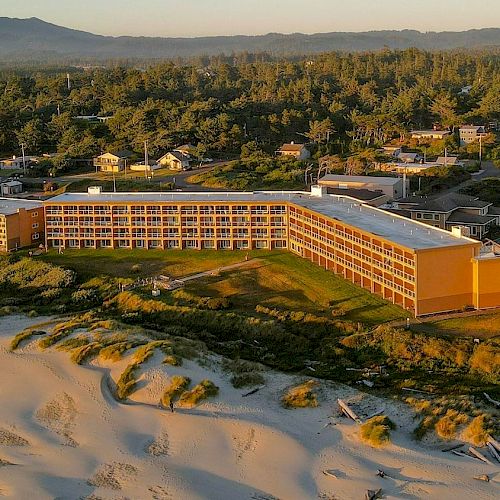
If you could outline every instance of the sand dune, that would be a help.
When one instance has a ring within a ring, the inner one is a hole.
[[[246,399],[229,384],[227,375],[207,360],[201,365],[187,360],[182,367],[161,365],[161,355],[155,355],[141,367],[138,390],[131,396],[132,404],[122,404],[114,400],[104,382],[108,376],[116,381],[132,353],[117,363],[99,361],[83,366],[71,364],[68,354],[51,349],[41,352],[36,346],[36,340],[25,344],[15,353],[10,352],[8,346],[12,335],[44,318],[0,317],[0,496],[19,499],[77,499],[81,498],[188,499],[362,499],[366,488],[383,487],[384,498],[494,499],[500,496],[500,468],[441,452],[415,443],[408,436],[414,424],[411,411],[398,403],[365,395],[351,388],[322,382],[322,403],[317,409],[286,410],[279,406],[279,396],[296,378],[268,371],[266,388]],[[335,402],[338,397],[349,398],[365,416],[381,408],[399,425],[390,445],[382,449],[373,449],[359,442],[356,424],[336,418]],[[217,397],[192,409],[177,409],[174,413],[158,408],[158,402],[169,376],[177,374],[189,376],[195,384],[207,377],[221,388]],[[472,476],[486,473],[493,477],[490,483],[472,480]],[[380,478],[375,475],[378,468],[384,469],[391,478]],[[335,470],[337,479],[323,475],[325,469]]]

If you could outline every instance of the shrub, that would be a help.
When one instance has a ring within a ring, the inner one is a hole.
[[[486,443],[490,434],[492,433],[492,429],[489,427],[486,415],[482,414],[474,418],[470,423],[464,430],[462,434],[463,439],[475,445],[480,446],[484,446]]]
[[[116,361],[120,360],[123,354],[127,351],[146,342],[144,341],[123,341],[121,342],[114,343],[104,347],[100,350],[99,355],[105,360],[109,360]]]
[[[187,377],[177,375],[172,377],[170,383],[163,393],[161,400],[161,404],[166,407],[168,407],[171,401],[178,398],[190,386],[191,380]]]
[[[470,365],[471,369],[488,374],[500,374],[500,349],[492,344],[483,343],[476,347],[470,361]]]
[[[25,330],[24,330],[16,335],[12,340],[10,346],[11,351],[15,351],[23,341],[29,339],[33,336],[37,335],[45,335],[46,333],[45,331],[41,331],[29,329]]]
[[[135,372],[138,367],[136,364],[129,364],[122,373],[116,385],[116,393],[117,397],[121,400],[125,400],[133,391],[136,385],[137,381],[135,377]]]
[[[81,346],[74,349],[71,355],[71,359],[75,364],[81,364],[85,361],[90,357],[98,354],[103,345],[99,342],[92,342]]]
[[[376,416],[369,419],[360,426],[360,435],[362,440],[370,445],[378,447],[387,444],[390,440],[390,431],[396,428],[395,424],[386,416],[380,415],[381,416]]]
[[[230,380],[234,388],[240,388],[244,387],[251,386],[261,385],[265,383],[265,377],[260,373],[252,372],[244,373],[233,375]]]
[[[99,295],[96,289],[89,288],[79,289],[72,293],[71,299],[74,303],[82,305],[83,304],[87,305],[91,305],[96,304],[99,300]]]
[[[193,407],[201,401],[217,395],[219,391],[219,389],[214,383],[209,380],[205,379],[195,386],[192,390],[184,392],[179,399],[179,403],[183,406],[189,407]]]
[[[182,358],[176,355],[171,354],[173,355],[168,355],[163,359],[162,363],[165,364],[173,366],[182,366],[183,362]]]
[[[285,408],[295,408],[316,407],[318,406],[317,395],[314,389],[319,385],[317,381],[310,380],[297,386],[291,388],[283,395],[281,400],[282,404]]]

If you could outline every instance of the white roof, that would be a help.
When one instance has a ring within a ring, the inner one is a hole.
[[[39,201],[29,200],[10,198],[0,198],[0,214],[5,215],[11,215],[17,213],[21,209],[30,210],[28,209],[43,208],[43,203]]]
[[[13,180],[12,181],[8,181],[4,182],[1,183],[2,186],[7,186],[11,187],[18,186],[22,186],[22,182]]]
[[[80,203],[85,203],[98,205],[104,203],[190,203],[217,202],[223,204],[227,202],[254,203],[263,202],[290,203],[310,209],[327,217],[339,220],[347,224],[410,249],[426,249],[478,243],[468,238],[456,236],[449,232],[366,205],[353,198],[335,195],[312,196],[309,192],[291,191],[257,191],[255,192],[169,192],[103,193],[99,194],[79,193],[65,193],[54,197],[44,202],[50,205]]]
[[[400,182],[401,179],[397,177],[383,176],[364,176],[344,175],[340,175],[328,174],[319,179],[319,182],[324,181],[344,183],[354,182],[355,183],[366,183],[382,185],[394,185]]]

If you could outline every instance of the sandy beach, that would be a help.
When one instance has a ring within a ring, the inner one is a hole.
[[[116,380],[132,352],[116,363],[95,360],[82,366],[72,363],[67,353],[53,349],[39,350],[36,339],[23,344],[16,352],[10,352],[9,343],[13,335],[48,318],[0,317],[0,496],[18,499],[115,499],[120,498],[143,499],[362,499],[367,489],[383,488],[382,498],[393,499],[491,499],[500,497],[500,467],[441,452],[438,446],[417,443],[409,436],[415,424],[411,409],[397,402],[377,398],[343,385],[321,382],[321,405],[317,408],[287,410],[280,406],[280,396],[288,386],[305,379],[266,370],[266,386],[252,396],[241,398],[246,391],[233,388],[226,373],[219,369],[216,356],[209,357],[202,363],[187,361],[180,367],[164,365],[156,354],[141,367],[138,389],[127,404],[119,403],[112,397],[107,380]],[[220,389],[218,396],[192,409],[179,408],[173,413],[157,406],[168,379],[173,375],[188,375],[195,383],[209,377]],[[360,442],[357,423],[338,417],[336,401],[339,397],[351,402],[364,417],[382,409],[399,427],[392,434],[392,443],[378,450]],[[492,477],[489,483],[472,479],[480,473]],[[376,477],[377,469],[383,469],[390,477]],[[325,469],[335,471],[336,478],[323,475]]]

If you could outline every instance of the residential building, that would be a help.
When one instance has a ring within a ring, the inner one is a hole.
[[[379,176],[359,176],[339,175],[327,174],[318,180],[319,185],[331,188],[356,190],[360,189],[378,192],[382,193],[391,199],[398,199],[405,196],[403,178],[399,177]],[[408,180],[406,187],[409,187]]]
[[[104,153],[93,159],[93,163],[95,167],[104,172],[120,172],[124,170],[131,161],[133,157],[133,153],[126,150],[121,151],[109,152]]]
[[[177,170],[181,171],[186,170],[190,170],[191,166],[191,159],[189,154],[179,151],[175,150],[167,153],[157,160],[157,164],[172,170]]]
[[[391,172],[401,174],[413,174],[418,175],[422,172],[430,168],[440,167],[444,166],[436,163],[408,163],[390,162],[388,163],[382,163],[378,165],[379,170],[386,172]]]
[[[411,131],[411,139],[430,140],[441,140],[450,135],[452,133],[448,130],[421,130],[417,131]]]
[[[0,196],[12,196],[23,192],[23,186],[22,182],[15,180],[8,180],[10,181],[0,182]]]
[[[174,151],[180,152],[184,154],[184,155],[191,156],[195,153],[196,147],[189,143],[180,146],[174,149]]]
[[[481,255],[482,244],[477,241],[392,214],[347,197],[329,195],[325,186],[314,186],[310,192],[199,192],[139,193],[101,193],[96,188],[88,193],[64,193],[46,201],[46,241],[50,248],[174,248],[246,250],[254,248],[271,249],[286,249],[374,293],[419,315],[462,309],[467,306],[491,307],[500,305],[500,258]]]
[[[440,197],[427,198],[423,197],[412,197],[399,200],[391,206],[396,209],[405,212],[396,212],[411,218],[442,229],[450,230],[455,226],[467,227],[470,235],[477,239],[482,239],[493,226],[500,225],[500,208],[494,207],[492,203],[483,201],[476,197],[455,193],[449,193]]]
[[[388,145],[384,145],[379,151],[383,154],[387,155],[388,156],[398,157],[398,155],[402,152],[402,148],[400,146]]]
[[[305,160],[311,157],[310,153],[305,144],[297,144],[293,142],[287,144],[283,144],[277,152],[278,156],[289,156],[293,157],[298,160]]]
[[[482,137],[487,135],[485,126],[466,125],[468,126],[463,126],[459,129],[460,145],[463,146],[478,141]]]
[[[9,198],[0,198],[0,252],[15,250],[21,248],[44,243],[44,233],[45,229],[44,216],[44,208],[42,202]]]
[[[422,158],[420,154],[419,153],[409,152],[400,152],[397,156],[399,162],[406,163],[415,163],[419,162]]]
[[[438,165],[443,166],[463,166],[463,162],[460,161],[458,157],[454,156],[441,156],[443,157],[438,157],[438,158],[435,163]]]

